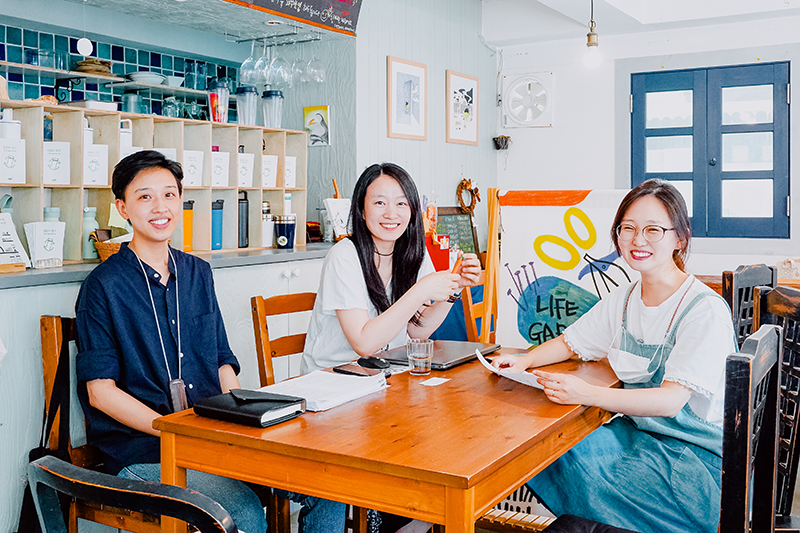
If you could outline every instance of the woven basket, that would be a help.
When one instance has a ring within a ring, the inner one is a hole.
[[[97,250],[100,257],[101,261],[105,261],[109,257],[115,253],[118,252],[121,247],[121,243],[103,242],[94,241],[94,245]]]

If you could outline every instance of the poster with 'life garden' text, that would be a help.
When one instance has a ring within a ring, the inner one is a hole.
[[[618,206],[628,190],[616,190],[566,191],[509,191],[500,195],[501,247],[498,282],[497,342],[508,347],[533,347],[555,338],[596,303],[618,287],[626,286],[639,277],[615,251],[611,238],[611,226]]]

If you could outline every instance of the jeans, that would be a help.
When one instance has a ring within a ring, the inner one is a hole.
[[[240,481],[193,470],[187,470],[187,487],[203,494],[218,502],[231,516],[241,533],[264,533],[268,529],[263,508],[258,498],[252,490]],[[280,496],[299,503],[303,506],[299,514],[299,533],[340,533],[344,532],[345,504],[285,491],[275,490]],[[118,477],[156,482],[160,482],[161,465],[157,463],[128,465],[119,472]]]

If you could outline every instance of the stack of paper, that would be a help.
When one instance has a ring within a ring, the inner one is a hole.
[[[520,383],[543,390],[544,388],[538,381],[539,378],[533,374],[526,372],[516,373],[508,371],[499,370],[490,364],[485,357],[481,354],[479,350],[476,350],[477,357],[485,368],[494,373]]]
[[[12,220],[11,214],[7,213],[0,213],[0,265],[7,264],[23,264],[29,266],[27,254],[21,244]]]
[[[258,389],[266,392],[301,397],[306,399],[306,409],[310,411],[323,411],[383,389],[387,387],[385,375],[381,373],[368,377],[344,375],[318,370],[302,376],[284,381],[280,383]]]
[[[32,268],[38,268],[61,267],[63,255],[63,244],[65,229],[65,222],[36,222],[23,225],[25,232],[31,257]]]

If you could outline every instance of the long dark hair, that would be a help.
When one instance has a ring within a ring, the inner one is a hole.
[[[681,271],[685,271],[685,264],[688,257],[691,235],[691,225],[684,199],[680,192],[667,181],[655,178],[644,182],[631,190],[623,199],[616,214],[611,230],[611,237],[617,252],[621,256],[621,251],[618,240],[617,229],[628,210],[635,201],[646,196],[654,196],[661,202],[668,214],[677,237],[680,248],[673,251],[672,257],[675,264]]]
[[[414,285],[425,255],[424,231],[421,216],[421,207],[417,189],[411,177],[403,168],[391,163],[373,164],[363,172],[355,185],[350,213],[350,221],[352,228],[351,240],[354,244],[357,251],[366,283],[370,299],[380,315],[385,311]],[[374,260],[375,248],[373,237],[367,226],[364,216],[365,199],[368,187],[382,174],[395,180],[403,190],[411,212],[407,229],[399,239],[395,242],[392,261],[392,290],[391,301],[387,298],[385,289]],[[411,318],[412,323],[419,324],[418,317]]]

